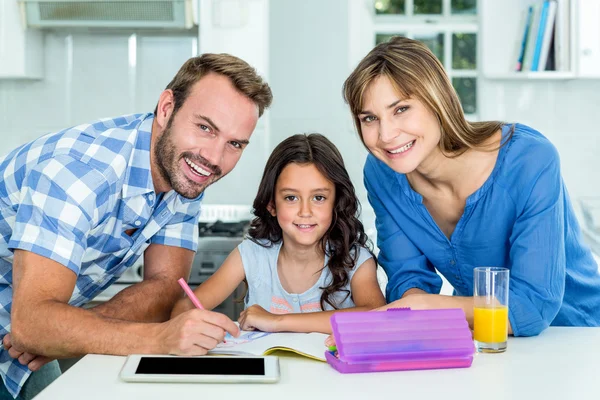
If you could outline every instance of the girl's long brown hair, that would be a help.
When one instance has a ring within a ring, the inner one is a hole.
[[[325,309],[325,302],[335,309],[339,307],[331,296],[338,291],[345,291],[349,297],[349,291],[343,288],[348,284],[349,278],[348,271],[355,267],[362,246],[367,248],[371,253],[371,244],[358,217],[360,210],[360,204],[356,196],[354,187],[347,172],[341,155],[333,143],[321,134],[297,134],[282,141],[274,150],[267,161],[257,195],[253,204],[254,217],[248,233],[249,238],[259,245],[269,247],[282,240],[282,231],[276,219],[268,210],[269,204],[274,204],[276,183],[283,169],[290,163],[305,164],[312,164],[330,181],[335,185],[336,197],[334,203],[333,217],[331,225],[319,243],[321,250],[330,257],[325,267],[330,269],[333,279],[327,287],[321,288],[323,291],[320,302],[321,308]]]
[[[360,137],[364,145],[359,116],[363,109],[364,93],[369,85],[378,77],[385,76],[391,81],[398,93],[404,98],[416,98],[435,114],[440,124],[441,136],[439,147],[442,153],[448,157],[455,157],[472,148],[481,148],[488,139],[501,128],[504,123],[499,121],[470,122],[465,119],[460,101],[441,63],[428,47],[421,42],[404,37],[396,36],[386,42],[378,44],[361,61],[345,82],[343,86],[343,97],[349,105]],[[507,143],[512,134],[512,130],[503,142]]]

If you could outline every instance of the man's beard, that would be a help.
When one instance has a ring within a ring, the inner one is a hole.
[[[220,167],[213,165],[204,158],[189,152],[184,152],[177,156],[175,145],[173,142],[171,126],[174,115],[172,115],[168,122],[164,132],[158,140],[154,149],[154,157],[160,174],[174,191],[180,195],[188,199],[193,199],[197,197],[210,185],[219,180],[223,176]],[[186,158],[198,165],[212,172],[212,175],[206,183],[200,184],[190,180],[181,169],[179,159]]]

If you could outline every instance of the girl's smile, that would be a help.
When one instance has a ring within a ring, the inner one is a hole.
[[[276,217],[281,228],[286,246],[315,246],[325,234],[331,225],[335,198],[335,185],[324,176],[314,164],[306,164],[290,163],[282,171],[277,180],[275,191],[275,204],[270,209],[271,214]]]

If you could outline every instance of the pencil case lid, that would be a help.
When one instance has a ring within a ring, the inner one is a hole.
[[[341,362],[352,363],[426,361],[436,361],[463,359],[472,360],[475,349],[471,333],[463,309],[420,310],[400,309],[391,309],[384,312],[348,312],[336,313],[330,318],[337,349],[337,357]]]

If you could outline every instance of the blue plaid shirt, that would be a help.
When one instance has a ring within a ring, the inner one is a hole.
[[[69,304],[75,306],[83,305],[109,286],[142,255],[145,249],[152,243],[182,247],[196,252],[201,195],[195,200],[185,199],[173,191],[158,195],[154,191],[150,168],[150,143],[153,114],[138,114],[103,120],[70,128],[57,133],[49,134],[16,149],[0,160],[0,338],[10,331],[10,317],[12,301],[12,265],[14,249],[23,249],[51,259],[72,270],[78,276]],[[30,374],[29,369],[10,357],[7,351],[0,345],[0,374],[8,390],[16,397]],[[137,229],[130,237],[124,232],[130,229]]]

